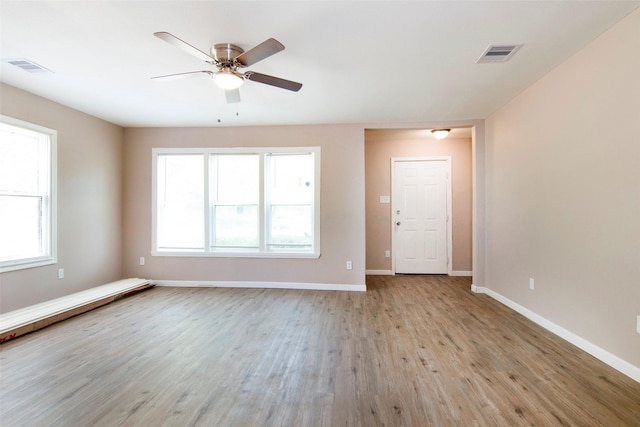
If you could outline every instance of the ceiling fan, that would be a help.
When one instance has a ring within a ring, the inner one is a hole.
[[[268,39],[247,51],[233,44],[223,43],[213,45],[210,50],[211,54],[206,53],[173,35],[167,32],[155,32],[155,36],[204,61],[217,67],[217,71],[204,70],[181,73],[152,77],[152,79],[167,79],[208,74],[218,86],[225,90],[227,103],[235,103],[240,102],[239,88],[245,80],[249,80],[296,92],[301,89],[302,84],[292,81],[252,71],[241,72],[237,69],[250,66],[284,49],[284,45],[272,38]]]

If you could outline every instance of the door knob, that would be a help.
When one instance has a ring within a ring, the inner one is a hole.
[[[400,220],[399,222],[398,220],[395,224],[396,226],[400,226],[401,224]]]

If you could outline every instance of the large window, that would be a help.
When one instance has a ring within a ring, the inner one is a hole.
[[[10,271],[55,263],[55,171],[56,131],[0,115],[0,271]]]
[[[153,150],[153,231],[152,254],[164,256],[239,256],[262,257],[319,257],[319,223],[320,201],[319,195],[320,151],[318,147],[298,148],[279,148],[175,149],[157,148]]]

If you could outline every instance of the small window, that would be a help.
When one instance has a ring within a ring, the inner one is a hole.
[[[210,155],[210,182],[211,194],[210,201],[211,229],[210,250],[221,252],[228,251],[258,250],[260,246],[260,156],[256,154],[235,155],[230,153],[219,155]]]
[[[56,131],[0,115],[0,237],[0,271],[9,271],[56,263],[55,228],[55,173]]]
[[[168,256],[238,256],[261,257],[319,257],[319,200],[320,149],[316,147],[299,148],[153,149],[153,255]]]
[[[268,189],[266,193],[267,231],[267,248],[272,251],[303,250],[310,250],[313,246],[314,225],[313,220],[314,216],[313,153],[289,154],[271,154],[267,156],[267,177]]]
[[[203,154],[190,154],[188,155],[162,155],[157,158],[158,168],[157,214],[158,222],[158,247],[168,251],[200,251],[204,249],[204,201],[203,197],[204,185]]]

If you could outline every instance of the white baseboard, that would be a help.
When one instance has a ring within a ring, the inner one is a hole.
[[[394,272],[391,270],[366,270],[365,273],[367,275],[394,275]]]
[[[394,275],[396,274],[392,271],[394,270],[367,270],[365,271],[366,275]],[[452,271],[451,276],[461,276],[470,277],[472,276],[472,272],[470,271]]]
[[[451,276],[460,276],[471,277],[472,275],[472,271],[452,271]]]
[[[640,368],[628,362],[556,324],[513,301],[486,287],[481,287],[473,285],[471,287],[473,292],[485,294],[517,312],[560,337],[583,350],[596,358],[640,383]]]
[[[341,291],[345,291],[366,292],[366,284],[356,285],[358,284],[334,284],[312,283],[278,282],[264,282],[242,281],[190,281],[168,280],[153,280],[153,283],[158,286],[177,287],[209,287],[232,288],[251,288],[274,289],[289,289],[312,290]]]

